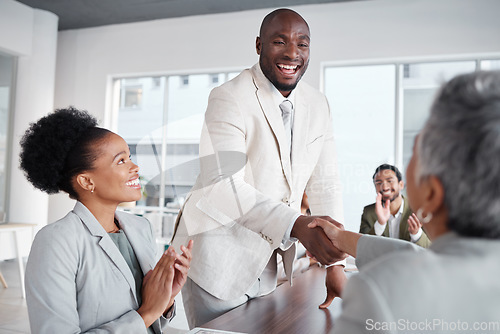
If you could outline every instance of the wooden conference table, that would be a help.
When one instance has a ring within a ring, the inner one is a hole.
[[[274,334],[285,333],[289,334],[300,333],[320,334],[327,333],[333,328],[334,320],[341,312],[341,300],[337,297],[327,310],[317,308],[324,300],[326,296],[325,279],[325,269],[314,265],[308,270],[294,278],[292,287],[286,282],[277,287],[275,291],[269,295],[254,299],[199,327],[205,328],[246,333],[265,333]]]

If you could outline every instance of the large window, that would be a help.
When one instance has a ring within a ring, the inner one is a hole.
[[[480,66],[482,70],[500,70],[500,59],[496,60],[483,60],[480,62]]]
[[[395,121],[395,67],[391,65],[375,65],[359,67],[333,67],[325,69],[325,92],[333,112],[334,130],[338,155],[338,165],[342,180],[345,222],[359,221],[361,214],[358,207],[359,203],[368,203],[373,200],[373,185],[371,181],[372,165],[385,161],[394,161],[395,139],[394,125]],[[372,78],[379,78],[375,86]]]
[[[461,61],[411,62],[347,65],[337,66],[329,65],[324,67],[324,91],[329,101],[332,110],[339,166],[343,188],[343,195],[346,229],[358,231],[363,207],[374,202],[376,196],[372,180],[373,173],[378,164],[387,163],[396,165],[404,174],[411,155],[415,137],[422,127],[428,115],[433,98],[438,88],[446,81],[458,74],[470,72],[480,69],[491,70],[500,68],[500,60],[490,59],[469,59]]]
[[[202,127],[209,93],[215,87],[236,76],[237,72],[215,73],[124,78],[117,78],[114,83],[114,128],[129,144],[134,161],[140,166],[140,172],[143,189],[143,197],[137,206],[178,208],[193,185],[199,172],[198,155],[199,139]]]
[[[112,128],[126,140],[131,150],[132,159],[139,165],[143,195],[140,201],[122,207],[126,210],[145,216],[151,221],[160,245],[168,243],[173,233],[174,221],[179,208],[183,203],[188,192],[194,184],[199,171],[198,155],[199,151],[199,141],[209,94],[213,88],[235,77],[239,72],[152,76],[116,78],[113,83],[113,101]]]
[[[10,161],[9,155],[10,141],[10,132],[9,132],[11,101],[13,95],[12,90],[14,77],[15,63],[15,58],[6,54],[0,53],[0,222],[4,219],[6,219],[7,194],[7,184]]]
[[[402,149],[397,153],[398,157],[397,164],[402,167],[402,173],[404,173],[412,154],[412,150],[415,137],[422,128],[427,117],[434,97],[438,89],[442,84],[456,75],[462,73],[473,72],[477,64],[473,61],[461,61],[459,62],[414,63],[398,66],[407,66],[409,70],[406,76],[402,76],[400,82],[400,88],[401,107],[398,111],[402,116]]]

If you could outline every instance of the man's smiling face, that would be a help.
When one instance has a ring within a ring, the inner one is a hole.
[[[297,13],[290,11],[282,11],[263,24],[260,35],[256,41],[256,46],[257,52],[260,56],[260,65],[264,74],[281,93],[286,97],[296,86],[305,72],[309,63],[309,51],[310,37],[309,28],[306,22]]]
[[[374,178],[374,183],[376,190],[376,192],[382,194],[382,199],[384,202],[387,200],[393,201],[401,195],[401,191],[404,187],[404,181],[399,181],[394,171],[390,170],[382,170],[376,174]]]

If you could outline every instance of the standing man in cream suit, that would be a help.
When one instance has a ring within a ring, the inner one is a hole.
[[[194,238],[193,258],[188,279],[182,291],[186,313],[190,327],[199,326],[255,297],[270,293],[275,289],[277,276],[277,253],[283,257],[285,271],[290,282],[296,250],[295,241],[299,240],[323,265],[344,259],[345,255],[334,248],[322,230],[306,227],[318,216],[302,216],[300,211],[303,194],[307,194],[312,215],[320,215],[338,225],[343,219],[341,196],[330,110],[325,96],[300,80],[309,65],[310,28],[300,14],[287,9],[277,9],[263,19],[255,49],[260,58],[258,63],[232,80],[213,90],[210,95],[200,142],[200,174],[179,215],[172,243],[176,248]],[[342,264],[327,268],[327,298],[321,307],[327,307],[335,297],[340,295],[345,279]]]

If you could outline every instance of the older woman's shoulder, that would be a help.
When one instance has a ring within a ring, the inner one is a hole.
[[[438,315],[447,321],[451,319],[460,319],[473,321],[480,319],[492,319],[492,311],[496,317],[500,308],[497,303],[500,295],[500,282],[497,277],[500,273],[500,265],[496,255],[491,252],[482,253],[472,252],[470,248],[462,253],[448,247],[442,251],[427,250],[423,252],[401,251],[387,254],[371,262],[361,269],[359,274],[350,278],[344,296],[352,303],[352,299],[359,298],[359,290],[364,296],[364,304],[368,297],[376,307],[385,314],[389,314],[392,319],[412,319],[420,321],[424,319],[433,319]],[[483,309],[477,307],[477,305],[489,305]]]
[[[387,253],[376,258],[367,263],[360,269],[359,278],[362,282],[377,291],[387,299],[397,304],[400,296],[410,297],[414,293],[414,297],[418,296],[423,290],[432,290],[432,287],[428,285],[427,279],[441,270],[440,265],[443,262],[439,255],[429,250],[419,251],[407,249]]]
[[[353,290],[368,291],[379,299],[383,299],[383,303],[393,309],[403,309],[408,306],[407,303],[422,297],[428,301],[428,297],[423,296],[429,293],[435,295],[432,276],[437,274],[436,270],[440,270],[438,263],[441,262],[436,254],[432,251],[416,252],[409,250],[398,250],[398,251],[386,254],[365,264],[350,284],[349,290]]]

